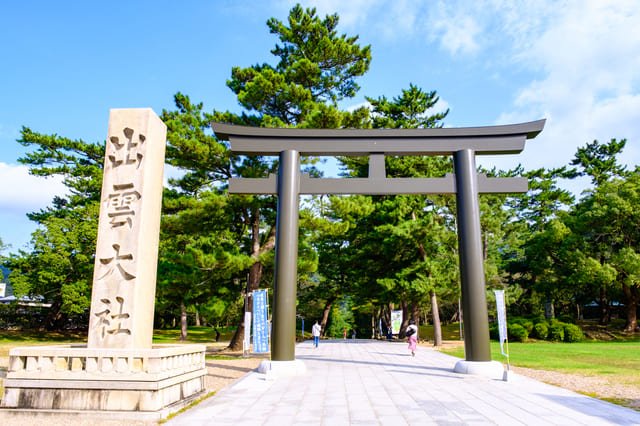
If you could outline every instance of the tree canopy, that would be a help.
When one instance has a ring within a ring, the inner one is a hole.
[[[450,111],[438,110],[439,95],[414,83],[392,95],[365,96],[368,104],[352,110],[341,107],[360,92],[359,79],[368,72],[372,57],[370,45],[362,45],[358,37],[339,33],[339,15],[318,16],[315,9],[294,6],[285,20],[269,19],[266,28],[278,40],[271,52],[274,62],[232,67],[227,83],[242,110],[238,113],[214,109],[210,110],[179,91],[174,97],[175,107],[160,114],[168,129],[166,164],[177,171],[164,190],[156,304],[156,327],[174,327],[179,319],[185,338],[187,323],[237,326],[230,346],[237,347],[242,342],[244,310],[252,307],[244,301],[255,289],[273,286],[276,203],[275,196],[228,194],[228,180],[232,177],[266,177],[278,170],[277,158],[232,156],[227,143],[216,138],[211,128],[212,121],[264,127],[330,128],[442,128]],[[628,170],[619,161],[627,140],[611,139],[607,144],[594,141],[580,148],[566,166],[548,169],[478,170],[491,176],[525,176],[531,185],[527,194],[480,196],[483,248],[487,289],[506,289],[512,313],[529,316],[562,315],[583,318],[588,307],[598,306],[597,318],[604,324],[617,314],[626,318],[625,330],[636,331],[640,284],[640,170]],[[326,333],[340,334],[345,327],[367,337],[380,324],[390,325],[390,310],[403,309],[405,324],[411,319],[435,323],[459,320],[459,278],[455,197],[447,195],[413,196],[354,196],[304,197],[301,204],[299,242],[298,311],[303,318],[320,320]],[[7,269],[16,295],[40,295],[52,304],[45,326],[58,329],[71,321],[81,322],[89,307],[105,142],[94,143],[39,133],[23,126],[18,142],[29,150],[19,161],[39,177],[61,176],[68,192],[55,197],[49,207],[27,215],[38,225],[29,248],[0,258]],[[454,171],[450,157],[385,156],[386,177],[441,177]],[[338,159],[343,178],[368,176],[368,157],[342,157]],[[592,186],[578,198],[561,187],[562,180],[588,176]],[[321,176],[316,158],[303,158],[304,171]]]

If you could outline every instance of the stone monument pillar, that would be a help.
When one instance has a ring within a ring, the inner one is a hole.
[[[152,345],[153,322],[166,134],[166,127],[150,108],[142,109],[115,109],[111,111],[106,149],[88,337],[88,345],[66,345],[14,348],[10,351],[9,367],[0,408],[0,424],[32,422],[34,416],[76,415],[78,419],[106,419],[127,424],[131,421],[157,421],[187,405],[204,392],[205,349],[204,345]]]
[[[152,340],[159,233],[163,185],[163,174],[166,133],[166,125],[149,109],[111,109],[105,158],[99,222],[88,338],[88,348],[150,348]]]

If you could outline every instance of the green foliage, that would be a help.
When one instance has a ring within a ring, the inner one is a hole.
[[[0,239],[0,257],[4,251],[5,250],[10,246],[4,244],[1,238]],[[0,275],[2,272],[3,271],[0,271]],[[1,274],[0,277],[1,278],[2,278]]]
[[[510,326],[513,325],[518,325],[522,327],[526,330],[529,335],[533,329],[534,325],[533,321],[523,318],[514,318],[510,320],[509,319]]]
[[[625,176],[626,168],[618,163],[616,156],[621,153],[626,144],[626,138],[618,141],[614,138],[608,143],[602,144],[595,140],[584,147],[579,147],[575,155],[575,158],[571,161],[571,165],[578,165],[582,170],[577,175],[585,176],[590,176],[594,184],[599,185],[615,177]]]
[[[495,322],[490,324],[489,331],[490,339],[495,340],[499,340],[499,331],[498,324]]]
[[[441,122],[447,115],[449,110],[440,113],[432,114],[427,114],[426,111],[434,107],[439,99],[435,91],[425,92],[417,86],[410,84],[409,89],[403,89],[401,95],[390,101],[384,96],[380,97],[376,99],[367,97],[367,101],[371,104],[373,115],[373,128],[427,128],[442,127],[443,123]]]
[[[352,329],[354,318],[350,308],[351,304],[347,300],[343,300],[338,303],[334,304],[331,310],[329,322],[327,329],[326,335],[333,338],[342,338],[344,330],[346,329],[348,336]]]
[[[102,172],[105,150],[104,143],[90,143],[80,140],[73,140],[55,135],[46,135],[35,132],[27,127],[22,127],[21,136],[18,142],[25,147],[36,149],[26,153],[24,157],[18,159],[19,162],[29,166],[30,174],[41,177],[62,176],[64,184],[70,189],[70,195],[63,197],[56,197],[54,201],[54,207],[30,216],[34,221],[41,217],[50,215],[66,206],[73,207],[99,201],[102,182]]]
[[[16,296],[44,296],[46,301],[52,304],[46,326],[50,328],[61,327],[65,322],[65,316],[84,313],[89,307],[91,295],[91,287],[97,227],[98,203],[92,203],[85,206],[80,206],[73,209],[59,210],[56,214],[41,219],[41,227],[33,233],[31,243],[33,248],[31,252],[22,251],[9,257],[6,263],[11,271],[10,279]]]
[[[549,328],[547,323],[545,322],[539,322],[534,325],[533,332],[534,337],[535,337],[541,340],[545,340],[548,338],[549,334]]]
[[[332,115],[335,119],[326,121],[322,127],[340,127],[343,114],[338,112],[335,106],[339,100],[354,97],[359,87],[355,79],[367,72],[371,59],[370,46],[360,47],[357,42],[359,38],[339,35],[336,30],[339,19],[337,15],[330,15],[322,19],[316,15],[316,9],[304,9],[297,4],[290,12],[286,23],[273,18],[267,21],[270,32],[278,36],[280,43],[270,52],[280,59],[275,66],[263,64],[247,68],[236,67],[232,68],[232,77],[226,84],[236,94],[241,105],[249,111],[257,111],[262,117],[262,124],[271,127],[279,127],[295,125],[306,127],[305,121],[313,121],[317,126],[321,115],[323,120]]]
[[[569,343],[582,341],[584,338],[584,334],[579,326],[572,324],[564,324],[564,341]]]
[[[523,342],[527,340],[529,334],[526,328],[521,325],[517,323],[514,323],[509,325],[508,329],[509,339],[518,342]]]
[[[548,339],[552,341],[563,341],[564,339],[565,331],[564,325],[566,324],[559,322],[552,322],[550,326],[549,325]]]
[[[509,320],[508,331],[510,340],[524,342],[530,336],[540,340],[562,341],[569,342],[577,342],[584,339],[584,335],[580,327],[574,324],[564,322],[556,320],[547,321],[545,320],[539,321],[534,324],[533,321],[523,318],[514,318]],[[497,326],[496,324],[490,331],[492,339],[498,339]]]
[[[46,327],[50,329],[64,326],[70,316],[85,314],[90,302],[96,235],[104,156],[104,144],[73,140],[55,135],[43,135],[23,126],[18,142],[24,146],[32,149],[17,161],[29,166],[30,174],[43,177],[61,176],[68,190],[68,194],[56,196],[51,207],[27,215],[40,226],[32,235],[30,252],[22,250],[5,258],[4,263],[11,271],[10,277],[16,296],[44,296],[46,301],[52,304],[46,320]]]

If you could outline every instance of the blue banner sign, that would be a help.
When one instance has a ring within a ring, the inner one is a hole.
[[[257,290],[253,292],[253,353],[265,353],[269,352],[269,334],[268,315],[267,294],[267,290]]]

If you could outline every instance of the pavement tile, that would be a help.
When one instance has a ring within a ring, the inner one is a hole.
[[[640,425],[640,413],[517,375],[508,381],[459,374],[452,372],[457,359],[428,348],[420,347],[415,358],[408,356],[405,342],[358,340],[322,341],[318,349],[314,349],[310,341],[296,345],[296,357],[306,364],[308,372],[304,377],[283,378],[267,381],[256,371],[205,401],[168,421],[166,425],[272,425],[276,426],[307,425],[339,426],[344,425],[509,425]]]

